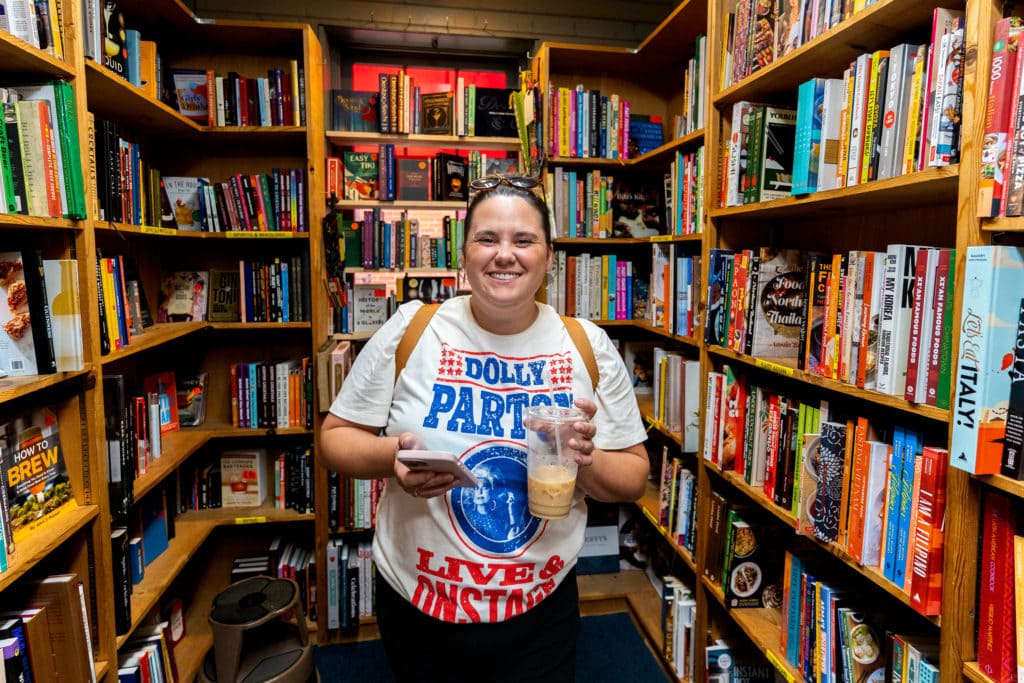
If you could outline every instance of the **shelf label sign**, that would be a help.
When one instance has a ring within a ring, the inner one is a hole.
[[[235,525],[252,524],[262,524],[267,522],[267,518],[264,516],[250,516],[248,517],[236,517],[234,521]]]
[[[770,649],[766,651],[766,656],[768,660],[776,669],[788,683],[795,683],[795,678],[794,676],[787,666],[785,666],[774,652]]]
[[[232,230],[221,233],[230,239],[244,239],[248,238],[269,239],[277,238],[282,239],[291,238],[295,233],[288,231],[240,231]]]
[[[794,368],[762,359],[758,358],[754,358],[754,365],[759,368],[773,372],[790,378],[794,377],[795,372]]]
[[[140,226],[140,230],[143,234],[164,235],[178,235],[178,230],[174,228],[151,226]]]

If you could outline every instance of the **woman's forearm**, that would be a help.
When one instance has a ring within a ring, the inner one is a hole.
[[[329,414],[321,427],[320,456],[327,467],[345,476],[363,479],[371,479],[394,476],[394,456],[398,448],[398,436],[379,436],[376,429],[351,423]]]
[[[647,454],[642,444],[619,451],[606,451],[597,449],[592,452],[593,464],[580,467],[577,476],[577,485],[584,489],[590,497],[602,502],[632,502],[640,498],[644,491],[650,468]]]

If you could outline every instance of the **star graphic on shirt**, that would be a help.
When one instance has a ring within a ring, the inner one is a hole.
[[[572,362],[570,358],[552,358],[549,362],[551,381],[554,386],[563,386],[571,384],[572,374]]]
[[[440,377],[455,377],[463,374],[463,356],[460,352],[453,350],[446,345],[443,345],[441,355],[438,372]]]

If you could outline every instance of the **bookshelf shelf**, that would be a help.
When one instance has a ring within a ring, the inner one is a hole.
[[[213,636],[208,624],[204,621],[200,624],[193,624],[191,619],[187,628],[186,635],[177,645],[174,650],[179,678],[183,681],[196,680],[207,653],[213,645]]]
[[[365,200],[340,200],[334,206],[341,211],[347,209],[351,210],[379,208],[385,210],[425,210],[464,211],[466,207],[466,203],[462,201],[387,201]]]
[[[62,512],[26,538],[18,542],[14,553],[8,557],[8,569],[0,575],[0,591],[4,591],[19,578],[23,576],[58,547],[99,516],[100,509],[98,505],[79,505],[75,508]]]
[[[86,364],[85,368],[80,371],[54,373],[56,374],[9,377],[0,378],[0,403],[2,403],[33,394],[38,391],[61,384],[76,378],[89,375],[92,370],[91,364]]]
[[[275,508],[270,504],[246,508],[222,508],[191,511],[184,513],[184,519],[201,523],[207,523],[213,526],[224,526],[258,524],[276,522],[307,522],[313,520],[313,513],[299,513],[293,510]]]
[[[161,457],[149,463],[146,473],[134,479],[134,494],[136,499],[141,498],[158,485],[169,475],[173,474],[181,464],[208,442],[209,435],[194,428],[184,428],[161,436]]]
[[[74,66],[52,56],[25,42],[6,31],[1,31],[0,36],[0,73],[6,75],[11,74],[21,76],[26,72],[42,75],[47,75],[63,79],[70,79],[76,75]]]
[[[283,142],[304,143],[307,132],[306,127],[302,126],[216,126],[212,127],[200,127],[200,134],[203,141],[217,141],[250,143],[255,135],[262,145],[272,142]]]
[[[819,376],[796,369],[795,362],[777,359],[761,359],[747,356],[723,347],[711,346],[706,350],[712,355],[722,359],[755,367],[833,392],[939,422],[949,422],[949,411],[932,406],[914,403],[901,398],[859,388],[854,385]]]
[[[780,624],[781,616],[779,610],[768,608],[746,608],[728,610],[733,620],[743,631],[756,647],[764,653],[770,662],[788,683],[805,680],[800,672],[789,664],[780,648],[781,628]],[[701,581],[707,592],[711,594],[722,607],[727,609],[724,595],[721,588],[712,583],[708,578],[702,576]]]
[[[130,122],[133,127],[143,130],[152,135],[181,137],[200,133],[201,127],[164,103],[154,99],[96,62],[87,59],[85,63],[89,108],[97,117],[118,121]]]
[[[158,346],[165,344],[173,340],[182,338],[206,328],[210,325],[205,322],[185,322],[181,323],[157,323],[146,329],[140,334],[134,335],[130,344],[103,357],[102,362],[106,365]]]
[[[685,548],[679,545],[670,531],[658,523],[658,512],[660,505],[658,487],[652,482],[648,482],[645,492],[637,504],[641,511],[653,526],[671,546],[691,571],[696,572],[697,568],[692,554]]]
[[[393,144],[398,147],[443,148],[499,150],[514,152],[520,149],[520,141],[516,138],[469,136],[410,134],[391,134],[367,132],[327,131],[326,136],[327,142],[338,145],[360,145]]]
[[[862,566],[855,560],[836,542],[828,543],[813,537],[814,536],[800,536],[839,560],[848,567],[870,581],[896,600],[913,609],[909,594],[888,580],[878,568]],[[795,530],[797,525],[797,520],[791,512],[777,505],[760,490],[749,485],[739,473],[719,470],[705,462],[705,468],[726,481],[757,504],[761,508],[775,516],[789,528]],[[938,626],[940,622],[940,617],[929,617],[918,613],[920,618]]]
[[[59,230],[82,231],[84,227],[84,222],[56,218],[14,214],[0,214],[0,228],[4,229],[47,230]]]
[[[213,322],[209,323],[209,327],[214,330],[233,331],[276,330],[304,330],[308,331],[311,327],[311,323],[307,321],[299,321],[301,322],[259,323],[225,322]]]
[[[854,209],[870,213],[870,208],[865,209],[867,201],[873,203],[879,211],[890,212],[896,209],[949,203],[957,201],[959,165],[953,165],[930,169],[902,176],[875,181],[851,187],[825,191],[783,199],[731,207],[719,207],[710,209],[710,217],[737,220],[761,220],[775,218],[826,218],[839,216],[844,212]]]
[[[637,395],[637,400],[641,415],[645,421],[678,445],[682,446],[682,433],[668,430],[664,424],[654,418],[654,414],[653,397],[649,394]]]
[[[965,678],[976,683],[996,683],[995,680],[989,677],[981,671],[977,662],[975,661],[971,661],[963,663],[962,673]]]
[[[997,218],[982,219],[981,228],[986,231],[999,232],[1024,232],[1024,217],[1001,217]]]
[[[614,573],[581,575],[577,577],[581,608],[585,609],[587,602],[599,601],[604,602],[617,600],[625,601],[633,615],[639,622],[652,646],[660,651],[663,646],[663,635],[661,629],[661,600],[647,576],[642,570],[627,570]]]
[[[558,237],[553,239],[552,243],[557,246],[574,245],[628,246],[645,245],[661,242],[700,242],[702,237],[700,233],[688,235],[662,235],[654,238],[646,237],[635,238],[613,237]]]
[[[287,240],[292,239],[309,240],[309,232],[275,231],[229,231],[216,233],[187,231],[180,231],[174,228],[169,228],[150,226],[136,226],[129,223],[109,222],[97,222],[95,227],[99,231],[108,231],[130,233],[153,237],[191,239],[280,239]]]
[[[962,7],[964,3],[948,0],[882,0],[851,17],[741,82],[717,93],[711,100],[716,108],[739,100],[766,101],[783,94],[795,97],[795,84],[816,76],[840,74],[861,53],[875,49],[887,49],[898,42],[909,29],[930,25],[932,11],[936,6],[951,7]]]
[[[197,432],[205,434],[208,439],[219,438],[241,438],[255,436],[284,435],[297,435],[312,434],[311,430],[296,427],[282,428],[242,428],[234,426],[229,423],[219,423],[208,418],[202,426],[195,428]]]
[[[1024,499],[1024,481],[1015,480],[999,474],[993,475],[981,475],[974,477],[981,483],[1009,494],[1018,499]]]
[[[145,567],[145,573],[142,581],[133,587],[131,602],[132,624],[128,634],[117,636],[118,649],[129,639],[130,635],[158,602],[164,592],[174,581],[188,563],[197,553],[211,533],[215,525],[203,522],[182,519],[175,522],[175,537],[169,540],[167,549],[158,557]]]

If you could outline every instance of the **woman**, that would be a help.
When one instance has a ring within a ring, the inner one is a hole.
[[[380,500],[374,544],[378,623],[389,660],[398,681],[573,681],[579,618],[575,566],[587,519],[584,493],[602,501],[633,501],[642,494],[649,468],[643,444],[645,434],[628,373],[609,338],[592,323],[584,326],[598,364],[599,383],[595,392],[582,357],[553,309],[534,300],[552,262],[549,216],[544,202],[523,186],[535,179],[490,177],[478,182],[467,212],[462,260],[472,293],[445,301],[434,315],[395,382],[395,349],[420,302],[403,305],[363,348],[322,426],[321,449],[326,465],[349,477],[391,477]],[[580,466],[573,509],[566,520],[546,521],[531,516],[526,505],[524,407],[552,403],[577,406],[591,419],[574,424],[576,434],[570,445]],[[472,489],[453,489],[453,475],[410,470],[394,459],[397,449],[425,449],[453,451],[472,470],[485,466],[494,475],[491,497],[507,503],[494,509],[512,529],[506,538],[483,533]]]

